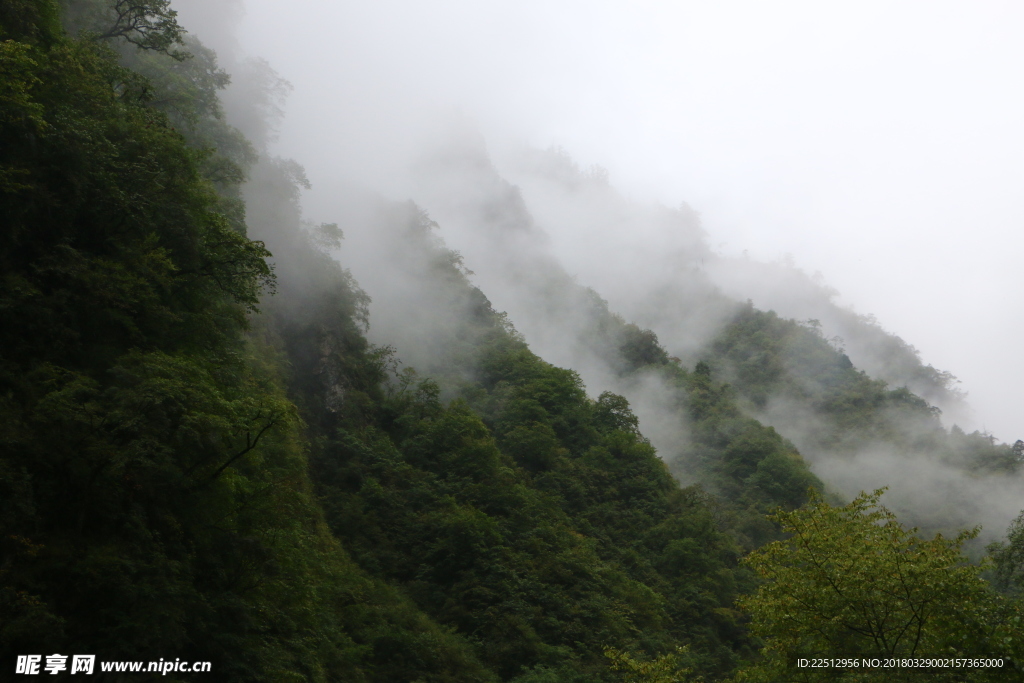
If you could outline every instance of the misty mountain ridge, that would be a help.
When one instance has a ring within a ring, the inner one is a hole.
[[[265,62],[218,54],[184,32],[168,1],[18,0],[0,6],[0,193],[2,271],[0,353],[0,659],[29,674],[25,652],[97,652],[99,660],[211,661],[217,680],[466,683],[663,683],[682,680],[763,680],[780,637],[762,617],[779,583],[761,569],[793,539],[792,519],[839,520],[859,533],[824,534],[856,557],[904,562],[910,607],[923,589],[937,619],[916,618],[923,643],[951,656],[1005,655],[1018,679],[1024,516],[1011,523],[1004,545],[990,545],[1017,513],[1024,443],[1010,446],[941,422],[964,404],[952,376],[923,364],[914,349],[867,319],[836,306],[831,291],[788,266],[715,255],[695,208],[643,205],[619,194],[599,167],[581,171],[564,150],[511,149],[492,156],[472,124],[448,123],[395,172],[407,190],[396,200],[342,178],[308,178],[301,164],[270,153],[289,85]],[[857,492],[882,486],[902,522],[950,535],[925,542]],[[866,655],[881,653],[877,641],[843,632],[840,643]],[[304,207],[311,184],[321,189],[315,223]],[[992,557],[989,575],[959,553]],[[888,569],[868,572],[867,586],[885,585]],[[206,675],[175,670],[167,681],[194,681]],[[887,655],[917,652],[897,637]]]
[[[640,419],[641,429],[684,481],[697,481],[685,463],[689,435],[687,420],[670,409],[672,390],[651,370],[667,357],[685,367],[707,361],[718,379],[731,385],[745,412],[789,438],[828,485],[845,498],[880,486],[891,486],[890,505],[914,525],[948,532],[982,521],[987,539],[995,539],[1016,512],[1016,494],[1022,485],[1011,449],[980,433],[964,434],[954,421],[969,411],[952,375],[924,364],[913,347],[879,327],[871,317],[854,313],[834,303],[835,292],[788,264],[719,257],[709,247],[697,213],[686,204],[678,209],[639,205],[616,192],[603,171],[582,171],[562,149],[520,149],[504,156],[501,173],[489,157],[483,137],[461,120],[410,165],[419,179],[413,197],[435,223],[437,239],[456,248],[472,279],[542,358],[579,372],[593,396],[609,390],[626,396]],[[380,269],[391,242],[363,252],[359,226],[354,222],[340,256],[374,300],[371,317],[383,318],[397,303],[393,292],[375,287],[375,280],[396,281]],[[626,327],[651,336],[658,350],[639,360],[622,354]],[[381,322],[371,326],[371,338],[394,344],[408,315],[399,315],[393,328]],[[754,298],[774,305],[787,319],[751,306]],[[429,373],[430,360],[411,354],[409,363]]]

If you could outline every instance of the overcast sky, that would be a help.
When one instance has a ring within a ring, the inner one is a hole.
[[[1024,8],[1020,2],[866,1],[795,2],[535,0],[312,0],[299,4],[270,0],[246,0],[238,37],[243,52],[263,57],[294,86],[277,150],[303,163],[315,188],[308,198],[310,213],[318,220],[316,187],[340,176],[401,195],[398,171],[405,142],[416,138],[434,113],[456,110],[477,121],[489,140],[518,139],[538,146],[561,145],[584,166],[597,163],[609,170],[611,182],[638,199],[690,204],[702,214],[714,249],[772,261],[789,253],[806,272],[820,271],[846,302],[920,349],[924,361],[959,376],[982,425],[1003,441],[1024,437],[1024,274],[1019,253],[1024,237]],[[183,23],[205,39],[198,12],[183,11]]]

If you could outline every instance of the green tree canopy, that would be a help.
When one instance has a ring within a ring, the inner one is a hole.
[[[968,564],[960,551],[962,544],[977,534],[977,529],[962,532],[951,540],[938,535],[929,541],[916,537],[916,530],[902,527],[893,512],[879,505],[884,488],[869,494],[863,493],[847,506],[834,508],[816,494],[805,508],[773,515],[791,537],[767,545],[745,559],[766,581],[756,593],[740,602],[753,615],[753,630],[765,640],[762,662],[739,673],[741,681],[809,680],[1011,680],[1020,674],[1009,662],[1006,668],[997,670],[879,669],[868,670],[800,669],[794,666],[798,658],[875,657],[944,657],[1009,656],[1020,647],[1020,637],[1013,632],[1013,612],[978,575],[982,568]]]

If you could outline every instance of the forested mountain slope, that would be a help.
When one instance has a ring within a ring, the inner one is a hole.
[[[677,210],[644,206],[618,195],[601,170],[581,171],[562,150],[522,151],[502,159],[502,168],[520,184],[512,185],[492,163],[483,140],[458,122],[417,162],[422,176],[418,190],[448,239],[462,251],[469,267],[538,352],[578,370],[592,389],[608,389],[627,396],[639,416],[641,427],[681,478],[692,482],[700,466],[692,461],[690,419],[674,408],[676,389],[650,363],[656,356],[641,353],[610,320],[633,319],[686,367],[705,362],[716,381],[730,384],[741,410],[787,437],[831,488],[845,498],[883,485],[891,488],[889,502],[912,524],[948,533],[980,522],[984,527],[981,544],[998,538],[1020,505],[1015,492],[1024,486],[1018,454],[981,433],[966,434],[952,421],[964,411],[963,397],[953,388],[955,377],[923,364],[911,346],[831,301],[833,294],[789,266],[720,258],[709,249],[697,215],[686,205]],[[788,313],[809,316],[793,320],[728,297],[726,291],[742,291],[742,281],[763,299],[783,304]],[[854,364],[863,360],[872,375]]]
[[[415,204],[360,198],[339,209],[339,225],[304,223],[299,199],[306,180],[298,164],[267,155],[264,120],[247,137],[229,124],[217,94],[230,82],[211,51],[184,34],[167,2],[15,0],[0,4],[0,268],[0,419],[0,666],[28,653],[96,653],[101,660],[209,660],[212,674],[171,673],[164,680],[485,682],[636,681],[641,668],[720,681],[756,659],[761,645],[738,601],[760,583],[741,557],[784,536],[766,512],[798,509],[821,484],[786,434],[760,420],[781,399],[827,416],[809,442],[840,450],[874,438],[899,449],[923,439],[958,469],[1005,474],[1019,468],[1014,452],[977,437],[945,432],[924,400],[861,374],[813,329],[743,305],[707,287],[707,305],[723,314],[692,360],[670,355],[654,331],[628,321],[535,245],[540,231],[520,193],[478,158],[467,178],[483,185],[452,198],[472,213],[481,245],[497,243],[507,258],[491,260],[493,285],[519,278],[525,286],[505,290],[530,317],[501,313],[431,218]],[[263,64],[242,75],[251,106],[267,110],[282,82]],[[1005,586],[1016,585],[1015,544],[998,554]],[[631,400],[667,445],[660,453],[644,434]],[[1004,609],[991,633],[1003,634]]]
[[[366,299],[346,272],[313,245],[339,236],[329,227],[306,232],[297,215],[295,165],[256,158],[207,97],[225,79],[209,52],[192,43],[192,57],[123,49],[119,60],[155,76],[151,81],[117,62],[117,54],[89,33],[79,40],[63,36],[54,7],[26,2],[20,14],[6,17],[3,658],[39,651],[101,652],[101,658],[156,659],[169,652],[188,660],[212,660],[220,680],[490,680],[495,677],[611,677],[603,647],[656,654],[693,642],[693,657],[704,671],[724,673],[752,648],[730,604],[746,574],[737,568],[734,542],[699,491],[682,491],[637,429],[626,402],[612,395],[588,399],[576,375],[536,358],[479,291],[469,286],[453,255],[423,238],[417,211],[408,216],[411,248],[430,261],[444,303],[466,308],[459,360],[465,377],[455,403],[440,400],[432,381],[394,374],[388,350],[371,348],[363,336]],[[274,254],[272,275],[265,243],[247,238],[239,183],[248,175],[264,201],[254,234],[263,229]]]

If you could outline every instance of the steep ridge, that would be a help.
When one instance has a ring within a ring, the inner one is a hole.
[[[765,427],[739,410],[729,388],[714,380],[706,363],[689,372],[663,350],[656,336],[610,312],[606,303],[592,291],[578,285],[552,260],[532,259],[534,252],[525,248],[510,254],[506,269],[535,299],[522,298],[521,305],[536,304],[527,328],[544,324],[551,343],[574,355],[575,365],[589,390],[620,391],[639,412],[644,434],[652,434],[642,422],[646,411],[660,420],[662,442],[651,440],[679,478],[690,483],[699,482],[720,495],[720,505],[739,517],[733,526],[746,549],[774,537],[762,515],[774,506],[795,507],[805,500],[808,487],[821,485],[807,470],[795,448],[771,428]],[[371,304],[371,337],[382,342],[395,342],[396,356],[437,381],[447,396],[462,396],[472,403],[480,378],[476,368],[475,317],[484,295],[468,284],[461,256],[442,247],[436,225],[413,204],[396,209],[384,204],[376,211],[366,208],[344,214],[348,232],[346,244],[356,275],[378,305]],[[513,316],[499,315],[506,326]]]
[[[188,661],[215,661],[225,680],[252,680],[291,671],[315,678],[356,649],[335,606],[365,580],[326,531],[308,488],[298,419],[276,380],[264,347],[245,338],[246,318],[271,278],[264,246],[246,238],[237,205],[215,192],[211,161],[232,169],[230,160],[191,149],[163,112],[152,106],[148,83],[100,43],[65,37],[52,2],[4,3],[2,16],[3,53],[3,272],[2,409],[4,427],[0,471],[0,642],[6,673],[18,654],[45,652],[99,653],[103,659],[158,659],[172,651]]]
[[[475,639],[480,657],[504,679],[537,680],[556,673],[560,680],[590,680],[608,670],[601,650],[605,646],[658,653],[669,651],[674,643],[691,642],[702,670],[725,672],[748,646],[729,603],[744,575],[736,569],[737,550],[715,523],[709,503],[698,490],[682,491],[636,429],[636,422],[623,398],[608,394],[589,400],[576,374],[544,363],[460,271],[455,257],[434,243],[422,215],[412,207],[388,207],[389,219],[398,213],[405,250],[421,252],[421,270],[412,270],[419,297],[445,318],[449,355],[440,357],[431,370],[455,401],[442,401],[440,386],[405,369],[385,384],[359,384],[352,353],[330,327],[335,307],[322,308],[322,316],[285,334],[285,345],[303,392],[297,397],[309,424],[318,426],[311,469],[332,529],[360,565],[404,589],[428,615]],[[383,376],[391,355],[380,349],[378,370]]]
[[[873,322],[832,303],[834,293],[789,266],[719,258],[707,247],[698,216],[686,205],[677,210],[641,206],[620,197],[600,170],[582,171],[560,150],[516,152],[502,162],[519,186],[504,180],[490,160],[482,139],[456,124],[419,163],[422,173],[420,196],[441,223],[447,238],[461,249],[477,277],[539,352],[579,371],[589,386],[627,395],[640,418],[641,427],[683,480],[694,481],[694,463],[688,463],[689,421],[672,409],[672,390],[654,373],[640,372],[624,358],[622,341],[608,338],[609,318],[636,320],[660,341],[669,355],[690,367],[705,361],[716,379],[733,387],[741,410],[787,436],[835,492],[845,498],[882,486],[891,486],[889,502],[906,520],[927,530],[947,532],[981,523],[985,530],[973,550],[998,537],[1019,507],[1018,496],[1024,488],[1019,455],[981,433],[966,434],[953,423],[941,424],[942,410],[914,393],[916,389],[955,416],[967,409],[951,375],[923,364],[914,349]],[[724,291],[742,291],[737,282],[745,282],[766,300],[781,303],[800,323],[731,299]],[[600,294],[571,277],[559,261],[569,262]],[[878,373],[872,376],[854,366],[854,356]]]

